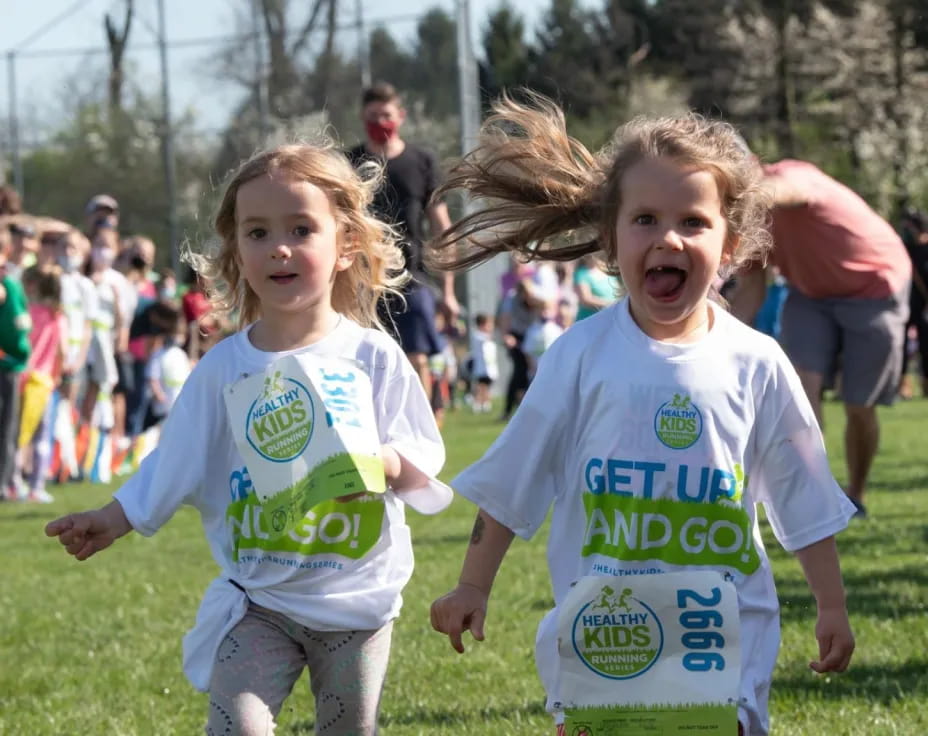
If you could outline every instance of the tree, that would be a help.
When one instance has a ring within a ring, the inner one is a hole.
[[[123,62],[133,17],[134,5],[133,0],[125,0],[126,9],[121,29],[117,28],[116,24],[109,13],[105,15],[104,22],[110,57],[110,68],[108,80],[108,98],[111,114],[117,115],[122,112],[124,76]]]
[[[488,97],[495,98],[506,89],[523,85],[528,82],[529,66],[529,48],[525,38],[525,23],[522,15],[505,0],[496,10],[492,11],[483,30],[482,37],[482,46],[487,68],[485,90]]]

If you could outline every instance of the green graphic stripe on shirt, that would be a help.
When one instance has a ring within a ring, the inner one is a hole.
[[[267,551],[296,553],[306,556],[325,554],[335,554],[352,559],[360,559],[370,551],[380,538],[385,508],[383,496],[366,494],[348,501],[327,500],[311,508],[294,526],[289,532],[276,538],[271,537],[269,520],[255,495],[251,494],[244,500],[236,501],[228,505],[226,515],[232,529],[235,560],[243,550],[258,549]]]
[[[586,528],[582,550],[584,556],[596,554],[612,557],[620,561],[660,561],[677,565],[726,566],[747,574],[754,572],[760,564],[760,558],[754,546],[751,519],[743,508],[730,502],[706,503],[683,502],[670,499],[653,499],[607,494],[584,493],[583,500],[586,513]]]

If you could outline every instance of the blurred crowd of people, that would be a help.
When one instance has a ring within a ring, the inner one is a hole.
[[[194,362],[220,336],[224,327],[209,315],[208,300],[195,279],[181,287],[177,274],[167,268],[156,268],[158,252],[154,241],[141,235],[121,236],[119,203],[107,193],[95,196],[86,204],[86,221],[80,226],[22,212],[19,195],[9,186],[0,186],[0,459],[0,496],[8,500],[52,501],[47,481],[90,480],[108,482],[113,474],[132,470],[157,441],[157,426],[167,414]]]

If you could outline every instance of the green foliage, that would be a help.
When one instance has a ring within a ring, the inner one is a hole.
[[[141,233],[152,237],[159,247],[158,256],[162,264],[170,263],[168,244],[167,203],[164,181],[160,128],[155,106],[144,98],[137,98],[123,115],[110,113],[102,103],[85,103],[72,112],[73,117],[59,130],[52,143],[36,150],[25,157],[23,163],[27,208],[31,213],[47,215],[66,220],[83,230],[85,205],[92,195],[105,192],[117,197],[121,210],[121,230],[123,234]],[[192,231],[202,186],[208,181],[208,157],[190,143],[191,120],[177,120],[175,133],[177,189],[180,194],[178,201],[182,228]]]
[[[216,572],[195,511],[184,509],[151,540],[134,534],[84,564],[68,559],[58,543],[43,536],[43,524],[60,514],[108,502],[112,489],[98,486],[51,488],[57,499],[50,507],[0,503],[0,555],[5,562],[0,604],[5,616],[0,638],[0,734],[112,733],[156,736],[201,733],[208,705],[206,696],[194,691],[181,674],[181,637],[192,624],[203,591]],[[843,675],[815,676],[806,663],[818,654],[814,638],[815,606],[796,560],[779,548],[765,522],[762,526],[782,606],[782,644],[771,697],[772,733],[811,736],[825,732],[839,736],[928,733],[928,574],[925,570],[925,519],[928,512],[928,480],[924,460],[926,400],[917,400],[879,411],[884,433],[868,500],[872,520],[853,523],[839,539],[850,613],[858,644],[850,670]],[[397,626],[381,715],[383,736],[473,736],[490,733],[524,736],[553,732],[533,662],[535,627],[553,603],[545,561],[545,530],[530,542],[514,541],[495,585],[483,645],[465,636],[468,651],[461,657],[429,626],[429,603],[455,585],[473,521],[474,507],[459,497],[448,511],[434,518],[408,513],[416,552],[416,567]],[[480,455],[502,428],[486,415],[450,414],[446,432],[448,460],[444,477],[448,479]],[[278,734],[311,734],[314,705],[305,674],[285,703]],[[841,406],[829,402],[826,407],[827,444],[838,481],[845,480]]]

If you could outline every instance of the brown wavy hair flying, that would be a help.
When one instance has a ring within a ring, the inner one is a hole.
[[[345,156],[330,144],[314,145],[295,144],[280,146],[258,154],[241,165],[230,177],[214,221],[219,240],[201,253],[187,252],[186,259],[204,279],[213,308],[219,313],[237,315],[239,326],[244,326],[261,317],[259,299],[242,275],[237,242],[236,199],[239,188],[246,182],[262,176],[282,176],[309,182],[326,192],[332,201],[336,219],[342,231],[344,252],[355,254],[353,265],[336,275],[332,295],[332,308],[363,326],[383,328],[377,317],[377,303],[386,293],[397,294],[408,277],[404,270],[404,260],[393,229],[370,214],[368,209],[382,176],[382,167],[375,163],[366,164],[356,172]]]
[[[429,262],[441,270],[470,268],[502,252],[517,252],[528,260],[572,260],[601,250],[610,271],[616,273],[615,225],[621,205],[621,180],[630,167],[646,157],[666,158],[713,173],[719,188],[731,244],[736,245],[731,263],[726,266],[726,275],[745,263],[764,258],[772,243],[766,227],[769,210],[767,198],[760,185],[762,174],[758,163],[732,125],[691,114],[675,118],[636,118],[619,129],[610,144],[594,155],[568,134],[564,114],[553,101],[533,93],[525,93],[528,102],[522,104],[505,95],[493,105],[491,116],[482,124],[477,147],[453,167],[444,185],[434,194],[436,199],[453,190],[465,190],[473,199],[472,210],[430,243]]]

